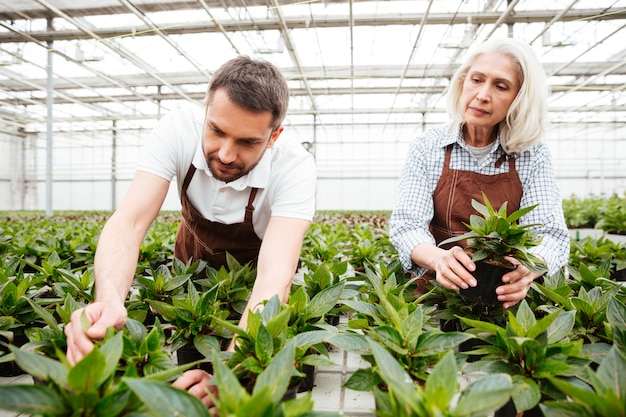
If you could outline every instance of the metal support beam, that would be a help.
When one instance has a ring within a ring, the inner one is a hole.
[[[53,152],[53,106],[54,102],[53,91],[53,81],[54,77],[53,70],[53,53],[52,51],[53,41],[48,41],[47,62],[46,68],[47,72],[47,88],[46,105],[47,109],[46,126],[46,215],[51,217],[53,213],[52,206],[52,166],[53,160],[52,156]],[[48,18],[48,30],[52,30],[53,20]]]

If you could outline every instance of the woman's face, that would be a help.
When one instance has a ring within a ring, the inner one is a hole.
[[[512,58],[502,53],[491,52],[479,55],[471,66],[464,81],[460,98],[465,124],[480,128],[494,127],[505,118],[509,108],[519,91],[521,82],[518,78],[516,66]]]

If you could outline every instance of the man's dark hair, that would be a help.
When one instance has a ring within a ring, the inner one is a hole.
[[[287,111],[289,99],[289,91],[286,81],[278,69],[268,62],[260,60],[254,60],[246,56],[240,56],[225,63],[214,73],[208,89],[208,99],[210,104],[216,89],[225,88],[231,101],[255,111],[269,111],[273,115],[271,129],[275,129],[281,125]]]

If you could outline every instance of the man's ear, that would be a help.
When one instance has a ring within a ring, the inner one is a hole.
[[[273,147],[274,144],[282,132],[283,132],[284,128],[281,124],[280,126],[273,131],[268,142],[267,148],[269,148]]]

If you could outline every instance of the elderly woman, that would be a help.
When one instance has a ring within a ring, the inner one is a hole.
[[[543,68],[529,46],[513,39],[506,38],[490,41],[478,46],[451,79],[447,104],[450,122],[447,127],[430,128],[411,144],[405,166],[400,178],[398,202],[390,218],[390,237],[406,270],[423,279],[434,279],[449,290],[478,285],[469,271],[475,270],[475,264],[458,245],[448,249],[436,246],[439,242],[468,231],[464,224],[473,213],[471,199],[482,201],[481,191],[485,193],[495,208],[500,207],[506,200],[508,212],[536,204],[540,205],[521,219],[520,223],[531,224],[540,223],[538,234],[544,238],[539,246],[532,248],[532,252],[544,260],[552,274],[568,261],[570,240],[564,219],[560,194],[553,171],[548,147],[541,141],[547,122],[547,85]],[[532,282],[540,276],[511,259],[518,267],[503,276],[503,284],[495,290],[504,308],[514,306],[526,296]]]

